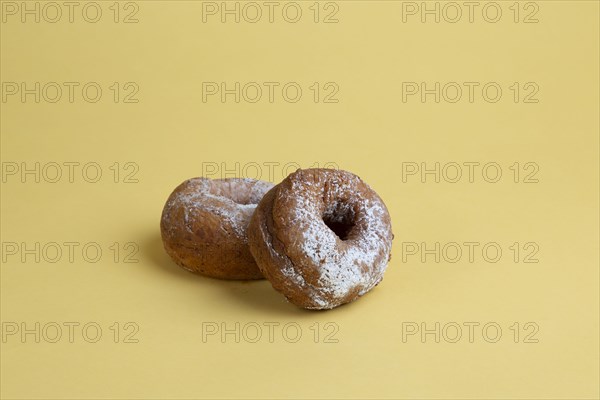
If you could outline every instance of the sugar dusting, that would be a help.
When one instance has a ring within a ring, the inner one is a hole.
[[[163,212],[163,219],[166,223],[168,233],[173,234],[177,228],[177,222],[172,220],[177,214],[176,210],[180,209],[183,213],[183,225],[188,232],[193,234],[192,227],[199,214],[203,212],[213,214],[224,221],[219,227],[224,230],[226,226],[231,227],[234,235],[246,244],[248,240],[246,231],[249,220],[258,204],[240,204],[228,197],[211,193],[211,186],[217,182],[235,187],[235,185],[245,185],[251,188],[253,197],[260,197],[274,185],[267,182],[244,178],[211,181],[207,178],[193,178],[183,182],[184,190],[176,190],[170,197],[165,205]]]

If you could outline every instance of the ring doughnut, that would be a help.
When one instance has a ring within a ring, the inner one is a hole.
[[[225,179],[194,178],[185,181],[174,190],[168,199],[163,210],[160,224],[162,240],[166,251],[175,262],[186,270],[215,278],[247,280],[252,279],[262,279],[263,277],[248,248],[247,228],[251,217],[258,203],[263,196],[273,185],[267,182],[250,179],[241,179],[237,178]]]
[[[252,218],[248,231],[250,249],[260,269],[276,290],[284,294],[290,302],[307,309],[330,309],[352,301],[365,294],[381,281],[391,254],[391,249],[393,237],[389,212],[380,197],[356,175],[345,171],[329,169],[307,169],[294,172],[267,193],[260,202]]]

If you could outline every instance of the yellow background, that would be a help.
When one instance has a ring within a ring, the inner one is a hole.
[[[312,2],[299,2],[304,12],[300,23],[288,23],[276,12],[274,23],[220,23],[217,15],[203,24],[201,1],[138,1],[138,24],[113,23],[110,2],[100,2],[104,13],[100,23],[86,23],[77,12],[73,23],[22,22],[12,15],[1,26],[1,81],[6,82],[98,82],[105,92],[95,105],[76,97],[73,103],[22,102],[14,95],[1,104],[2,162],[23,163],[98,162],[104,170],[99,183],[87,183],[77,174],[74,182],[40,183],[10,175],[2,185],[2,242],[98,242],[104,250],[101,262],[89,263],[80,258],[52,263],[9,256],[1,268],[1,319],[3,323],[98,323],[104,331],[98,343],[86,343],[78,330],[73,344],[64,337],[56,344],[10,334],[1,345],[1,396],[8,398],[598,398],[598,135],[599,7],[596,1],[539,1],[538,24],[513,23],[510,2],[499,2],[504,12],[499,23],[487,23],[476,11],[474,23],[420,22],[418,14],[402,22],[402,1],[338,1],[337,24],[313,23]],[[185,179],[200,175],[205,162],[239,164],[277,162],[273,182],[283,179],[282,165],[293,161],[304,167],[331,162],[364,178],[390,207],[395,236],[392,261],[381,285],[356,303],[325,312],[306,312],[288,303],[265,282],[226,282],[195,276],[176,267],[163,252],[158,226],[162,205],[173,188]],[[504,90],[501,101],[489,104],[479,96],[472,102],[402,101],[402,82],[498,82]],[[202,102],[202,82],[298,82],[304,90],[301,101],[220,102],[216,96]],[[497,184],[486,183],[478,174],[474,183],[422,182],[417,175],[402,182],[403,162],[461,162],[500,163],[504,175]],[[408,256],[403,263],[402,242],[469,242],[499,242],[504,252],[498,263],[464,259],[454,263]],[[295,323],[302,328],[302,339],[289,344],[277,329],[273,344],[264,337],[257,343],[214,336],[202,341],[202,326],[206,324]],[[504,331],[498,343],[488,343],[477,329],[473,344],[464,336],[456,343],[415,335],[402,339],[405,322],[433,324],[496,322]],[[513,183],[510,167],[514,162],[539,164],[538,184]],[[536,104],[514,103],[508,85],[535,81],[539,86]],[[538,263],[514,263],[509,247],[514,242],[539,244]],[[309,87],[314,82],[338,84],[338,103],[313,103]],[[113,183],[111,164],[133,162],[139,166],[138,183]],[[111,324],[133,322],[139,326],[138,343],[113,343]],[[136,82],[138,104],[113,103],[111,83]],[[137,263],[114,262],[108,245],[138,243]],[[335,322],[337,343],[314,342],[311,326]],[[523,324],[536,322],[538,343],[523,343]],[[515,344],[510,326],[521,323],[521,338]]]

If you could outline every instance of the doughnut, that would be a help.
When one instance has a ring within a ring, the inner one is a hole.
[[[305,309],[330,309],[355,300],[369,291],[381,281],[391,255],[391,249],[393,237],[389,212],[380,197],[356,175],[346,171],[329,169],[299,169],[270,190],[260,202],[251,220],[248,230],[250,250],[262,272],[276,290],[280,292],[292,303]]]
[[[213,180],[201,177],[187,180],[178,186],[169,197],[163,209],[160,225],[162,239],[165,250],[174,262],[188,271],[215,278],[241,280],[264,279],[248,248],[247,227],[258,203],[265,193],[274,186],[270,183],[251,179],[234,178]]]

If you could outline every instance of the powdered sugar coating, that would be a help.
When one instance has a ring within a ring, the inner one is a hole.
[[[266,217],[267,223],[260,229],[266,238],[265,245],[273,263],[258,264],[276,288],[285,294],[292,302],[309,309],[329,309],[351,301],[365,294],[381,281],[390,257],[392,240],[390,217],[385,205],[376,193],[356,176],[348,172],[322,169],[298,170],[274,189],[272,196],[265,196],[265,201],[272,201],[271,215]],[[333,232],[337,225],[339,232]],[[275,263],[278,268],[272,268]]]
[[[184,182],[175,189],[164,206],[161,221],[161,232],[165,249],[177,264],[190,271],[214,277],[228,279],[255,279],[263,277],[249,252],[248,244],[247,228],[256,207],[261,198],[273,185],[267,182],[238,178],[213,180],[206,178],[192,178]]]
[[[193,178],[185,181],[181,186],[185,186],[187,190],[176,190],[166,203],[163,212],[163,219],[167,220],[174,215],[173,208],[183,209],[183,222],[186,229],[192,234],[192,224],[197,218],[199,212],[207,212],[224,220],[225,224],[221,225],[221,228],[231,227],[231,233],[247,244],[246,230],[250,219],[263,194],[267,192],[273,185],[267,182],[244,178],[213,180],[206,178]],[[174,223],[168,223],[168,230],[172,232],[178,226]],[[243,197],[248,204],[235,201]]]

